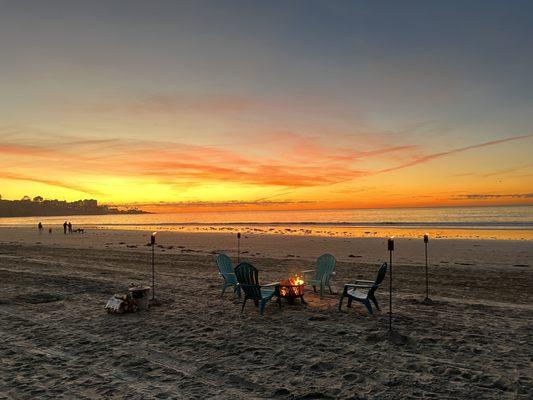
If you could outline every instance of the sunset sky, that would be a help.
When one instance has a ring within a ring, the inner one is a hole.
[[[533,204],[533,6],[532,1],[351,1],[0,1],[0,193],[4,199],[18,199],[25,195],[72,200],[91,198],[111,204],[138,204],[151,210],[156,202],[160,209],[233,208],[284,209],[454,205]]]

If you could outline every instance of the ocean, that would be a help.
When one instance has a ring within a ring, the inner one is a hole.
[[[328,210],[282,211],[240,211],[155,214],[62,216],[56,217],[28,217],[0,218],[0,226],[19,226],[36,225],[41,222],[47,227],[59,226],[66,220],[71,221],[75,227],[82,227],[86,229],[114,229],[201,232],[235,232],[273,234],[360,237],[379,237],[384,236],[417,237],[427,232],[435,238],[533,240],[533,206],[513,206],[511,207],[461,207]]]

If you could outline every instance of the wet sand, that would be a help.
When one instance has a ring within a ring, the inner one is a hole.
[[[338,259],[333,287],[337,294],[321,298],[306,289],[307,306],[284,304],[281,310],[272,302],[261,318],[252,302],[241,315],[239,299],[230,292],[220,299],[220,283],[213,255],[221,250],[236,259],[236,242],[231,234],[158,233],[156,296],[162,305],[135,314],[107,315],[102,306],[114,292],[122,292],[132,282],[150,284],[150,262],[149,233],[136,231],[89,231],[83,235],[41,234],[30,228],[1,228],[0,233],[0,275],[1,289],[0,398],[133,398],[221,398],[243,399],[266,398],[295,399],[336,398],[466,398],[524,399],[533,397],[532,366],[533,278],[531,241],[437,240],[430,241],[430,270],[432,307],[421,304],[424,294],[423,242],[412,239],[397,239],[394,266],[394,327],[407,338],[402,345],[387,341],[388,313],[388,278],[376,294],[383,310],[370,316],[359,303],[338,313],[338,298],[344,284],[357,279],[374,279],[379,262],[389,261],[384,238],[337,238],[243,234],[241,258],[251,262],[259,269],[262,282],[278,281],[295,272],[312,267],[315,257],[327,251]]]

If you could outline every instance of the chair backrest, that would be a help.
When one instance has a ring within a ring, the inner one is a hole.
[[[245,262],[241,262],[235,269],[235,274],[238,282],[247,297],[256,300],[262,300],[261,291],[259,283],[258,274],[258,270],[250,264]]]
[[[334,269],[336,261],[333,255],[329,254],[330,253],[326,253],[317,258],[316,280],[321,280],[324,274],[331,275]]]
[[[219,271],[225,282],[229,284],[236,284],[236,280],[230,258],[226,255],[222,253],[217,255],[216,260]]]
[[[387,269],[387,263],[385,262],[380,266],[374,285],[379,286],[385,277]]]
[[[387,268],[387,264],[385,261],[380,267],[375,281],[373,286],[372,286],[368,292],[368,296],[373,296],[375,292],[384,279],[386,274]]]
[[[216,256],[216,262],[219,269],[219,272],[223,275],[227,273],[234,273],[233,267],[232,266],[231,259],[226,255],[222,253],[221,253]]]

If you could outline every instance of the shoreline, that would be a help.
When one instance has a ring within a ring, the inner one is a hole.
[[[431,238],[448,239],[533,240],[533,206],[518,206],[514,207],[457,207],[452,211],[439,208],[401,209],[325,210],[321,212],[313,211],[248,211],[244,210],[215,213],[211,212],[179,213],[90,215],[46,217],[0,218],[0,227],[37,226],[38,222],[42,222],[46,228],[50,227],[54,229],[66,219],[72,222],[74,226],[86,229],[194,232],[251,233],[270,235],[336,237],[356,238],[361,237],[397,237],[420,238],[427,232]]]
[[[327,236],[266,234],[258,232],[243,232],[241,242],[241,255],[248,257],[290,258],[297,259],[313,259],[326,252],[332,253],[338,260],[349,262],[377,262],[388,260],[386,242],[388,237],[343,237]],[[430,264],[437,265],[455,264],[460,266],[495,265],[511,267],[515,266],[532,266],[533,256],[533,240],[515,240],[447,238],[430,238],[429,247]],[[44,231],[40,235],[35,227],[23,227],[13,228],[0,226],[0,244],[9,244],[30,245],[63,248],[79,248],[108,249],[137,252],[146,250],[152,230],[89,229],[84,234],[78,233],[64,235],[62,231],[56,230],[51,235]],[[233,257],[237,255],[237,240],[234,232],[209,232],[157,231],[157,248],[158,253],[177,254],[195,253],[207,255],[222,251]],[[396,237],[395,260],[410,265],[421,265],[424,261],[424,246],[422,238]]]
[[[387,225],[376,226],[368,225],[359,227],[353,226],[311,225],[293,225],[280,223],[275,225],[263,224],[197,224],[193,223],[185,224],[160,223],[140,224],[101,224],[79,223],[74,219],[75,228],[81,228],[94,231],[136,231],[140,232],[149,231],[184,233],[200,233],[233,234],[240,232],[244,234],[278,235],[289,236],[312,237],[365,238],[387,238],[391,237],[415,239],[420,238],[427,233],[433,239],[482,240],[506,240],[533,241],[533,229],[514,229],[462,227],[452,228],[440,228],[429,226],[420,227],[416,226],[402,227]],[[0,229],[25,229],[36,230],[35,224],[0,224]],[[51,227],[56,234],[63,228],[59,223],[49,224],[45,223],[44,228],[45,233]]]

